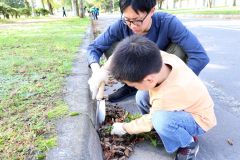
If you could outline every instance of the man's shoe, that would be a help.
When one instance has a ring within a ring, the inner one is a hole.
[[[137,89],[133,87],[130,87],[125,84],[125,85],[120,88],[115,92],[109,95],[108,97],[108,101],[109,101],[113,103],[118,102],[128,97],[135,95],[137,91]]]
[[[179,148],[177,152],[175,160],[196,160],[196,156],[198,152],[199,148],[199,145],[198,140],[195,136],[194,138],[194,142],[190,143],[187,147],[183,148]]]

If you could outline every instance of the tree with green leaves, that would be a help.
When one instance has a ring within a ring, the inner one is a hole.
[[[24,8],[24,0],[0,0],[0,2],[2,2],[10,6],[10,7],[17,8]]]

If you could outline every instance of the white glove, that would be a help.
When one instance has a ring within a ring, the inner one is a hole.
[[[94,67],[93,68],[91,64],[91,66],[93,71],[91,78],[88,81],[88,85],[89,83],[90,90],[92,93],[92,99],[95,99],[98,92],[99,87],[100,87],[101,82],[107,83],[108,77],[108,71],[106,69],[102,68],[98,68],[97,65]]]
[[[96,72],[98,72],[100,68],[100,65],[97,63],[93,63],[90,65],[93,73]]]
[[[117,135],[121,136],[127,133],[123,128],[123,123],[114,123],[113,126],[113,130],[112,128],[111,134],[114,135],[114,134]]]

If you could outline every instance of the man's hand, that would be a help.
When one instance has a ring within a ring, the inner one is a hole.
[[[113,126],[113,130],[112,128],[111,134],[114,135],[114,134],[117,135],[121,136],[127,133],[124,129],[123,126],[124,123],[114,123]]]
[[[96,63],[92,64],[91,67],[93,72],[91,77],[88,81],[88,82],[90,89],[91,93],[92,91],[92,99],[95,99],[98,92],[98,90],[100,86],[101,82],[107,83],[106,82],[108,79],[108,71],[106,69],[102,68],[100,68],[100,66]]]
[[[93,74],[95,72],[98,72],[100,68],[100,65],[97,63],[92,63],[90,66],[92,70]]]

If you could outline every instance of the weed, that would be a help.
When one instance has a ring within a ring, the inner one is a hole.
[[[72,112],[68,115],[72,116],[76,116],[80,114],[79,112]]]

